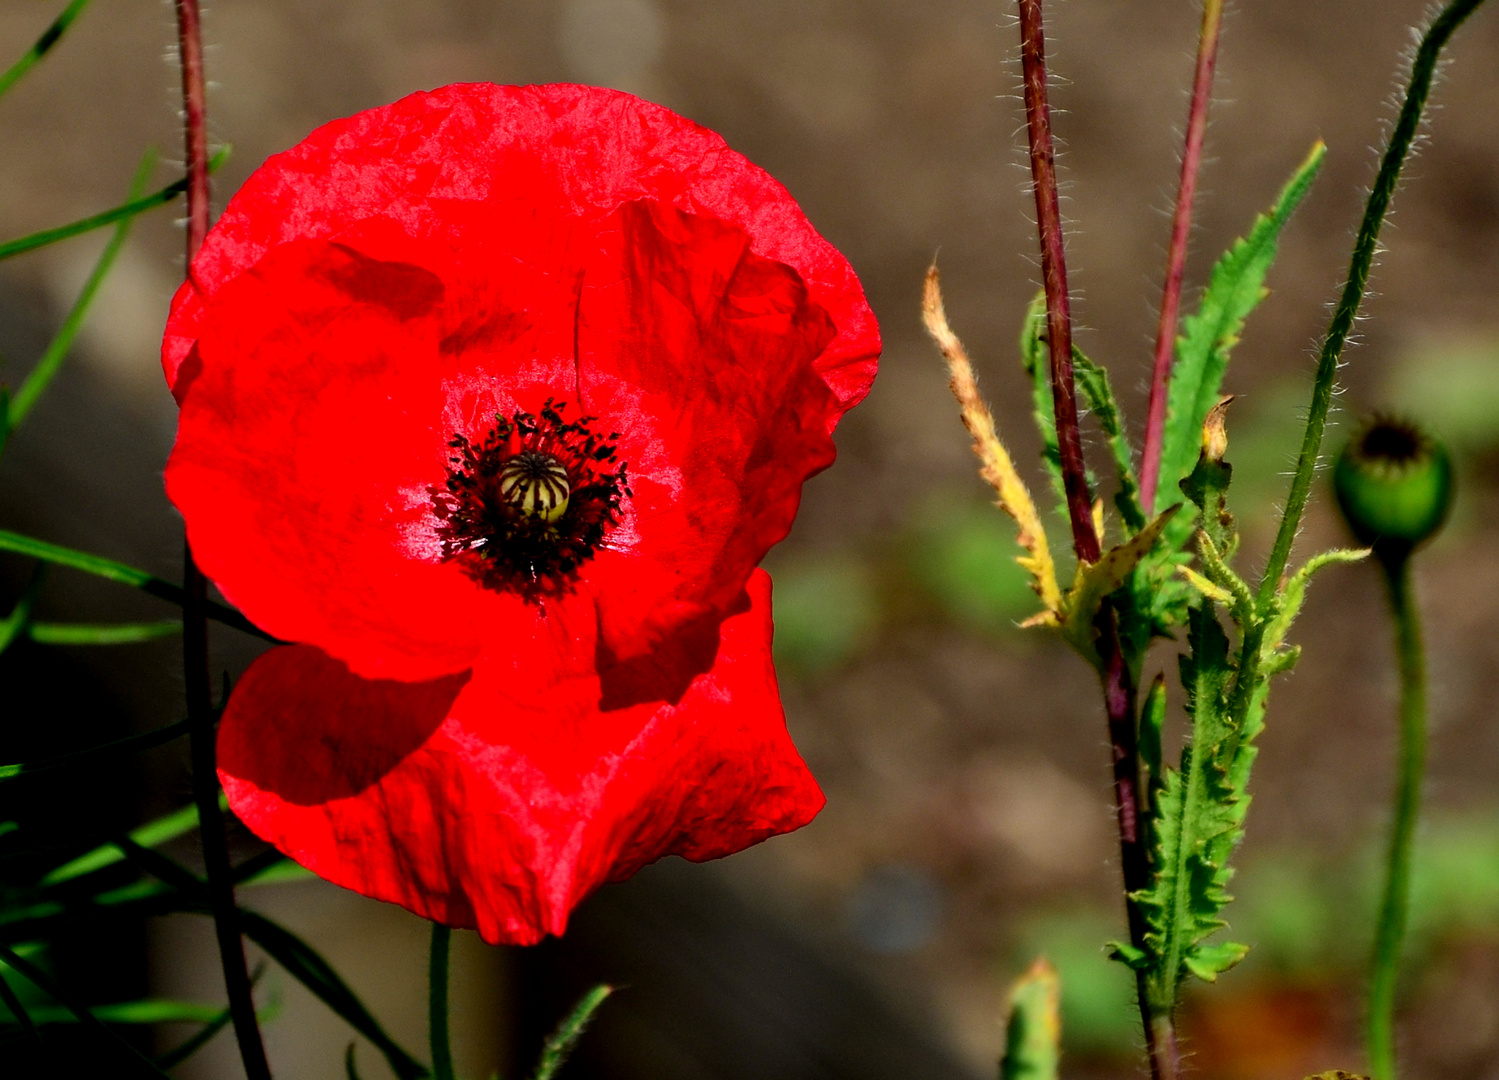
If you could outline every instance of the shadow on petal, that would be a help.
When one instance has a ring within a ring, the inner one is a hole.
[[[420,683],[365,679],[351,673],[344,664],[311,645],[280,646],[259,657],[235,687],[220,728],[217,757],[221,772],[249,783],[290,803],[311,807],[355,795],[376,784],[436,732],[471,674],[467,671]]]

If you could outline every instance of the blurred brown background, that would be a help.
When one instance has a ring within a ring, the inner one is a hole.
[[[519,1076],[537,1040],[591,978],[625,983],[570,1068],[572,1077],[980,1077],[994,1072],[1007,980],[1044,949],[1066,977],[1068,1076],[1140,1076],[1127,983],[1103,958],[1101,942],[1121,933],[1102,714],[1086,667],[1051,639],[1013,629],[1029,602],[1010,565],[1007,521],[987,507],[940,366],[915,317],[921,272],[939,252],[951,318],[978,361],[1005,435],[1028,466],[1036,450],[1013,340],[1034,285],[1011,6],[994,0],[427,0],[220,0],[206,9],[211,132],[234,152],[215,182],[220,201],[260,162],[326,120],[455,80],[600,82],[644,95],[707,125],[781,180],[859,272],[883,326],[887,352],[873,394],[839,429],[840,462],[809,485],[796,532],[771,558],[790,728],[830,797],[825,814],[803,831],[716,865],[663,864],[585,904],[567,940],[513,954],[462,941],[455,992],[462,1072]],[[1455,38],[1426,147],[1409,168],[1346,377],[1345,409],[1394,404],[1432,423],[1460,452],[1465,482],[1453,526],[1422,560],[1436,727],[1406,1033],[1411,1077],[1499,1078],[1499,551],[1499,11],[1482,9]],[[1327,571],[1294,635],[1306,655],[1273,698],[1231,921],[1256,954],[1189,1004],[1186,1042],[1201,1075],[1236,1080],[1356,1067],[1360,971],[1371,928],[1372,849],[1382,834],[1393,738],[1389,649],[1375,573],[1361,566]],[[1324,174],[1292,225],[1228,378],[1237,499],[1250,566],[1263,550],[1297,437],[1314,345],[1343,272],[1401,56],[1429,5],[1415,0],[1256,0],[1230,9],[1189,279],[1198,282],[1319,137],[1331,147]],[[1109,367],[1131,417],[1140,419],[1198,15],[1190,0],[1065,0],[1047,10],[1082,348]],[[141,219],[64,375],[13,443],[0,470],[0,524],[178,576],[180,526],[159,488],[175,417],[154,356],[183,243],[172,208]],[[97,0],[50,57],[0,103],[0,239],[54,225],[120,202],[144,147],[180,154],[170,4]],[[13,649],[0,668],[8,696],[0,734],[9,761],[176,719],[180,692],[175,643],[112,651]],[[402,1041],[424,1042],[424,926],[399,911],[310,883],[250,897],[325,949]],[[0,377],[15,386],[62,317],[103,241],[96,235],[0,264]],[[114,945],[127,972],[97,991],[219,998],[206,925],[179,916]],[[264,985],[285,1004],[267,1035],[278,1078],[340,1076],[347,1029],[274,971]],[[171,749],[143,758],[143,774],[68,780],[142,819],[188,801],[184,756]],[[43,595],[45,617],[159,617],[160,608],[121,589],[57,572]],[[62,4],[0,0],[0,63],[33,42]],[[1321,491],[1298,551],[1345,542]],[[187,1076],[236,1076],[233,1048],[222,1038]],[[216,639],[221,664],[238,672],[255,650],[225,630]],[[0,562],[0,609],[18,595],[26,566]],[[360,1045],[364,1076],[387,1075],[370,1046]]]

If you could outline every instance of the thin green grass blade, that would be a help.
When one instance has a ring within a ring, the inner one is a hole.
[[[2,96],[57,44],[70,25],[82,12],[91,0],[73,0],[60,15],[54,20],[25,54],[0,76],[0,96]]]
[[[0,765],[0,781],[16,777],[55,769],[72,767],[98,760],[135,753],[164,744],[186,734],[190,730],[185,720],[136,735],[127,737],[84,750],[30,762]]]
[[[29,413],[61,368],[105,279],[112,268],[128,236],[134,219],[126,218],[119,222],[70,310],[40,359],[13,397],[9,405],[7,435],[12,434]],[[155,150],[148,149],[143,155],[131,185],[129,199],[133,201],[139,198],[156,166]]]
[[[400,1080],[418,1080],[429,1075],[428,1070],[393,1040],[328,962],[297,936],[259,913],[240,908],[241,930],[288,972],[375,1046],[384,1055],[392,1070]]]
[[[29,628],[31,615],[44,575],[44,567],[38,566],[9,615],[0,624],[0,653],[2,653]]]
[[[355,1052],[356,1044],[350,1041],[346,1049],[345,1060],[346,1080],[361,1080],[355,1061]]]
[[[41,1039],[36,1023],[18,996],[1,973],[0,976],[0,1000],[10,1012],[16,1021],[26,1032],[33,1041],[40,1045]]]
[[[124,1075],[139,1075],[161,1080],[168,1077],[163,1071],[86,1008],[79,1004],[38,967],[19,955],[7,945],[0,943],[0,960],[50,996],[79,1022],[101,1036],[101,1041],[113,1047],[122,1059]]]
[[[136,568],[105,558],[9,531],[0,529],[0,550],[27,556],[131,586],[181,607],[186,597],[180,586]],[[223,624],[269,641],[277,640],[249,622],[242,614],[222,604],[209,600],[206,606],[209,617]]]
[[[221,1009],[196,1032],[175,1048],[157,1057],[156,1062],[161,1069],[171,1069],[192,1057],[216,1035],[232,1022],[232,1011],[226,1007]],[[265,963],[260,963],[250,975],[252,986],[258,983],[265,970]],[[274,1010],[268,1009],[257,1012],[257,1018],[263,1022],[268,1018],[265,1014]]]
[[[219,1007],[201,1003],[160,999],[143,999],[136,1001],[90,1007],[88,1011],[97,1019],[106,1023],[131,1025],[176,1022],[209,1024],[218,1015]],[[72,1023],[80,1022],[78,1016],[66,1009],[57,1007],[41,1007],[30,1010],[33,1020],[39,1024]]]
[[[599,1008],[614,991],[614,987],[606,984],[599,984],[585,994],[571,1012],[548,1038],[544,1045],[532,1080],[551,1080],[571,1054]]]
[[[128,833],[129,839],[145,848],[151,848],[186,834],[197,827],[197,815],[195,806],[187,806],[143,825]],[[123,860],[125,856],[115,844],[109,843],[94,849],[51,871],[39,883],[44,887],[59,884],[103,869]],[[227,808],[227,800],[221,797],[221,807]]]
[[[114,624],[81,624],[38,622],[29,625],[28,634],[37,644],[83,646],[108,646],[146,642],[181,633],[181,620],[158,620],[149,622]]]
[[[131,201],[87,218],[0,244],[0,261],[101,228],[117,223],[170,202],[186,191],[187,179],[181,179],[143,198]],[[215,171],[228,159],[231,147],[225,146],[209,160],[210,172]]]
[[[1178,482],[1187,476],[1197,463],[1202,425],[1209,409],[1218,401],[1231,350],[1238,341],[1245,319],[1266,294],[1264,280],[1276,254],[1278,240],[1290,217],[1310,189],[1325,156],[1325,146],[1319,141],[1288,181],[1270,211],[1257,217],[1247,235],[1235,242],[1214,267],[1196,313],[1183,320],[1168,390],[1166,424],[1163,435],[1160,490],[1164,501],[1175,500]],[[1183,540],[1189,533],[1192,516],[1184,513],[1174,529]]]

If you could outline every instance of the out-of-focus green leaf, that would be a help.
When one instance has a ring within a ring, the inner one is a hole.
[[[598,1009],[615,989],[607,984],[599,984],[585,994],[572,1011],[546,1040],[531,1080],[551,1080],[570,1055]]]
[[[43,231],[0,244],[0,260],[8,258],[119,222],[168,203],[186,191],[188,182],[185,178],[174,182],[154,193],[76,222]],[[231,147],[225,146],[212,156],[209,163],[209,172],[216,171],[228,158]]]
[[[7,91],[49,51],[56,45],[71,24],[82,12],[91,0],[72,0],[59,16],[51,23],[27,52],[0,76],[0,96]]]
[[[204,1046],[219,1032],[232,1023],[232,1010],[224,1006],[195,1033],[176,1047],[156,1059],[157,1065],[164,1069],[170,1069],[188,1059]],[[257,1010],[257,1020],[262,1023],[266,1022],[279,1010],[280,1004],[279,1000],[271,1003],[268,1007]],[[265,963],[257,964],[250,977],[252,987],[259,982],[265,970]]]
[[[94,575],[134,587],[159,598],[181,606],[185,598],[183,589],[177,585],[126,564],[9,531],[0,529],[0,551],[7,551]],[[208,617],[226,625],[266,640],[276,640],[250,622],[237,611],[210,600],[206,606]]]
[[[777,661],[807,672],[823,671],[850,660],[873,640],[880,618],[879,602],[870,568],[854,553],[845,553],[780,560],[772,569],[775,607],[775,650]]]
[[[241,908],[239,914],[242,932],[259,946],[279,964],[381,1051],[399,1080],[418,1080],[429,1075],[427,1068],[409,1054],[392,1039],[332,966],[299,937],[259,913]]]
[[[346,1080],[361,1080],[355,1061],[355,1054],[356,1044],[350,1041],[346,1049],[345,1060]]]
[[[1013,535],[991,505],[952,493],[939,493],[913,506],[904,547],[904,561],[919,586],[954,620],[972,628],[991,632],[1011,630],[1036,611],[1037,599],[1026,571],[1014,561],[1018,550]]]
[[[161,1080],[168,1077],[158,1067],[83,1006],[78,1003],[42,970],[7,945],[0,943],[0,961],[17,972],[39,989],[50,996],[79,1022],[90,1028],[117,1051],[123,1075],[139,1075]]]
[[[127,1024],[146,1024],[176,1022],[195,1023],[211,1023],[220,1012],[219,1007],[210,1004],[162,999],[143,999],[135,1001],[90,1007],[89,1011],[95,1018],[106,1023]],[[31,1009],[32,1019],[38,1024],[57,1023],[78,1023],[80,1018],[68,1010],[56,1007],[44,1007]]]
[[[41,587],[44,571],[42,567],[38,566],[9,615],[0,624],[0,653],[4,652],[29,626],[33,608]]]
[[[1056,1080],[1059,1066],[1061,1031],[1060,1006],[1061,988],[1056,969],[1044,958],[1038,958],[1012,988],[1010,999],[1010,1012],[1006,1027],[1006,1045],[1000,1068],[1001,1080]]]
[[[70,310],[40,359],[11,399],[8,411],[7,435],[12,434],[30,412],[62,366],[97,294],[114,263],[128,236],[134,218],[125,218],[119,222]],[[130,200],[135,200],[144,189],[156,163],[155,151],[148,150],[143,156],[130,190]]]
[[[30,638],[41,645],[108,646],[146,642],[181,633],[181,620],[158,620],[149,622],[114,624],[85,624],[34,622],[27,628]]]
[[[183,835],[197,827],[197,814],[195,806],[187,806],[145,824],[131,831],[128,836],[134,842],[148,848],[154,847]],[[103,845],[53,870],[43,878],[40,884],[50,886],[101,870],[122,861],[125,857],[118,847],[112,843]],[[221,808],[227,809],[227,799],[221,795]]]
[[[22,1027],[33,1041],[40,1043],[40,1036],[35,1021],[19,997],[0,972],[0,1000],[10,1012],[16,1023]]]
[[[163,744],[187,733],[189,729],[188,721],[182,721],[151,731],[124,738],[82,751],[24,763],[0,765],[0,781],[22,775],[28,775],[57,768],[71,767],[95,760],[134,753]]]

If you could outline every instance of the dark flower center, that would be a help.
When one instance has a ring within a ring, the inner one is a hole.
[[[446,485],[431,492],[444,559],[461,559],[465,569],[485,587],[513,590],[530,599],[566,591],[581,565],[593,557],[619,520],[623,499],[631,494],[624,463],[615,461],[618,432],[602,437],[593,430],[594,416],[564,421],[565,405],[548,400],[538,415],[517,411],[508,418],[496,415],[494,427],[477,443],[458,433],[448,443],[457,452],[450,460]]]
[[[1368,464],[1394,469],[1408,467],[1429,456],[1431,449],[1429,440],[1411,423],[1390,416],[1378,415],[1365,428],[1357,441],[1357,454]]]

